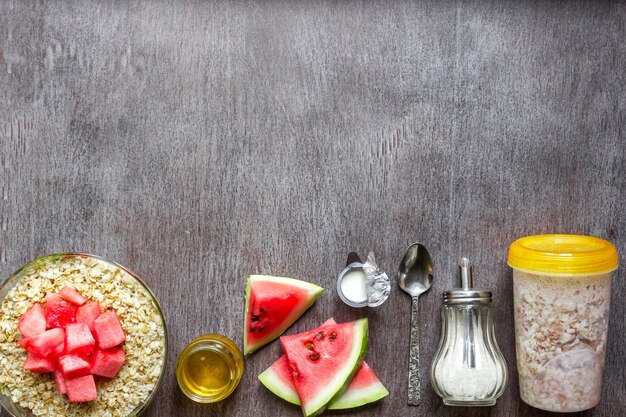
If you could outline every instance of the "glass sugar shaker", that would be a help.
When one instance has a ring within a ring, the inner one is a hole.
[[[443,400],[444,404],[452,406],[492,406],[503,393],[508,379],[506,363],[495,339],[491,292],[473,288],[471,262],[468,258],[460,258],[459,263],[461,274],[461,287],[443,292],[442,321],[442,332],[439,346],[431,367],[431,382],[434,390]]]

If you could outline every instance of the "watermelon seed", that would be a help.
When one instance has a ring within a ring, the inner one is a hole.
[[[317,353],[313,353],[309,355],[309,357],[312,361],[316,361],[319,360],[320,356],[319,353],[315,352]]]
[[[256,331],[256,328],[255,327],[251,327],[249,331],[252,333]]]
[[[329,340],[335,340],[337,336],[336,332],[333,331],[329,336]]]
[[[310,341],[305,341],[304,344],[305,348],[309,350],[314,350],[314,344]]]
[[[259,330],[261,333],[264,329],[264,326],[259,326]]]
[[[322,331],[321,331],[317,333],[315,337],[317,341],[323,340],[324,336],[324,332]]]
[[[253,321],[257,321],[261,318],[257,315],[253,314],[251,316],[251,320]]]
[[[264,311],[263,307],[262,309],[261,307],[259,311],[261,312],[259,313],[261,313],[265,312]]]

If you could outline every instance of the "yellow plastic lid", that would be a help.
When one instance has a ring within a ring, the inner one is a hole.
[[[618,256],[616,248],[608,241],[596,237],[570,234],[547,234],[522,237],[511,244],[508,256],[508,265],[516,269],[531,272],[539,272],[551,275],[586,275],[606,273],[613,271],[618,268]]]

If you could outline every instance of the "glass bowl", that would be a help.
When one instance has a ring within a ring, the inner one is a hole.
[[[68,403],[78,414],[88,416],[90,410],[95,413],[118,408],[118,404],[107,406],[101,398],[111,399],[116,395],[123,395],[121,391],[109,393],[116,382],[125,386],[133,382],[123,382],[126,375],[136,380],[137,368],[151,381],[142,385],[136,391],[140,397],[120,403],[129,407],[136,403],[124,416],[137,416],[144,412],[153,400],[162,382],[166,367],[168,346],[166,323],[160,304],[148,286],[130,270],[114,262],[99,256],[82,253],[65,253],[45,256],[25,265],[8,277],[0,288],[0,360],[6,359],[9,366],[19,375],[25,355],[17,343],[21,336],[17,328],[17,314],[21,314],[33,303],[44,299],[47,291],[57,292],[66,282],[72,284],[88,298],[99,300],[101,307],[115,309],[128,336],[123,348],[127,351],[127,358],[118,375],[110,381],[97,382],[98,400],[87,403]],[[35,395],[31,392],[23,399],[34,404],[31,408],[25,407],[11,398],[20,390],[12,380],[13,387],[7,386],[5,378],[0,373],[0,405],[13,417],[29,417],[48,414],[43,407],[44,403],[40,395]],[[48,374],[39,378],[39,385],[43,383],[53,396],[59,396],[54,387],[54,378]],[[137,352],[130,349],[138,344],[146,345],[146,339],[157,343],[153,350]],[[154,357],[152,370],[140,365],[142,358],[148,359],[148,354]],[[134,322],[139,315],[134,315],[139,310],[152,319]],[[60,404],[67,405],[64,399]],[[104,385],[106,390],[100,389]]]
[[[227,337],[217,334],[206,334],[195,339],[186,346],[178,357],[176,368],[176,376],[180,388],[187,397],[199,403],[213,403],[227,398],[237,387],[242,377],[244,369],[244,361],[242,353],[234,342]]]

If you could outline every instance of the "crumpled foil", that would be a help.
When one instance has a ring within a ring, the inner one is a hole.
[[[366,276],[366,284],[367,302],[369,307],[375,307],[380,305],[385,302],[389,295],[390,289],[390,280],[387,274],[383,271],[379,269],[376,263],[374,252],[370,251],[366,261],[362,266]]]

